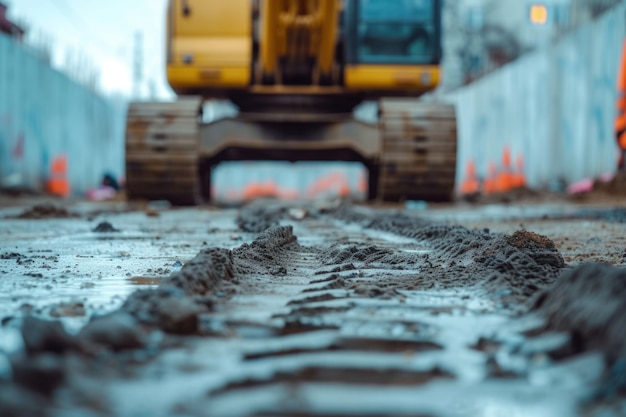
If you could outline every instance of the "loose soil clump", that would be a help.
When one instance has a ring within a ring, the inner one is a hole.
[[[60,218],[75,218],[79,217],[76,213],[72,213],[64,208],[56,206],[50,203],[42,203],[25,210],[21,213],[15,216],[12,216],[8,218],[23,219],[37,219]]]
[[[552,287],[543,292],[535,304],[535,310],[547,317],[549,329],[568,332],[571,336],[574,347],[578,352],[592,350],[601,350],[610,361],[626,360],[626,270],[599,263],[586,263],[563,273]]]
[[[198,314],[211,310],[213,303],[209,295],[217,289],[223,280],[229,280],[233,278],[232,253],[226,249],[213,248],[201,251],[195,258],[185,264],[181,270],[173,273],[162,281],[157,289],[139,290],[130,295],[121,309],[130,314],[142,323],[158,326],[166,332],[180,334],[192,334],[198,332]]]
[[[381,287],[412,290],[423,289],[443,289],[476,287],[478,291],[507,303],[511,302],[529,305],[532,298],[556,279],[565,265],[564,260],[552,241],[546,237],[522,229],[512,235],[492,234],[485,230],[471,230],[464,227],[434,223],[398,212],[370,215],[366,211],[345,207],[337,211],[336,216],[345,221],[356,222],[367,228],[380,230],[415,239],[426,244],[430,251],[423,254],[392,252],[373,247],[348,247],[338,252],[333,248],[320,259],[333,265],[340,262],[352,262],[358,267],[371,266],[411,271],[399,279],[397,273],[381,279]]]
[[[259,233],[273,226],[277,226],[282,218],[287,214],[287,209],[285,206],[274,204],[268,201],[256,201],[240,209],[236,220],[239,227],[242,231],[252,233]]]
[[[289,264],[290,253],[300,248],[290,226],[274,226],[264,231],[251,243],[232,250],[214,248],[203,250],[193,259],[185,264],[182,269],[163,279],[157,289],[139,290],[130,295],[121,309],[130,314],[142,323],[159,327],[168,333],[183,334],[194,334],[200,331],[198,315],[211,311],[214,302],[212,297],[218,290],[226,285],[233,287],[240,285],[240,279],[248,274],[259,274],[284,275]]]
[[[120,230],[115,228],[110,222],[105,221],[100,223],[91,231],[98,233],[102,233],[119,232]]]
[[[284,275],[289,267],[293,266],[292,258],[295,254],[307,250],[298,244],[297,238],[293,233],[293,228],[290,226],[272,226],[263,232],[250,244],[244,244],[233,251],[234,268],[237,276],[243,277],[247,274],[278,275]]]

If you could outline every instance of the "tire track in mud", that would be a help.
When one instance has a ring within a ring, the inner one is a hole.
[[[573,325],[559,311],[549,289],[565,264],[549,238],[524,231],[508,236],[433,223],[403,215],[347,207],[323,213],[309,210],[308,217],[295,221],[284,206],[263,204],[242,209],[238,218],[241,229],[260,233],[253,241],[232,250],[207,248],[154,289],[134,292],[118,312],[93,320],[76,336],[67,335],[58,325],[27,318],[23,332],[28,352],[13,359],[14,375],[22,397],[35,396],[41,405],[59,407],[59,391],[74,410],[86,409],[93,415],[136,415],[138,411],[152,415],[232,416],[325,416],[400,415],[433,416],[487,415],[495,407],[527,416],[538,410],[549,416],[576,415],[577,402],[588,390],[580,380],[581,388],[554,385],[549,393],[527,382],[535,377],[534,359],[563,355],[563,339],[529,345],[525,333],[543,329],[544,322],[519,317],[541,293],[536,306],[549,312],[549,327],[566,332]],[[148,386],[151,403],[142,400]]]

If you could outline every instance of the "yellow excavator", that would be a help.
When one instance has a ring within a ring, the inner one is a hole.
[[[167,79],[179,98],[174,102],[136,102],[129,106],[126,137],[126,185],[129,199],[165,199],[177,204],[194,204],[211,197],[211,171],[219,162],[261,160],[306,161],[358,161],[365,165],[369,173],[368,198],[389,201],[414,200],[449,200],[453,192],[456,166],[456,120],[454,107],[447,104],[417,101],[417,97],[436,88],[441,78],[441,0],[169,0],[167,14]],[[209,121],[202,117],[204,105],[211,100],[228,100],[237,107],[237,115]],[[378,121],[366,123],[354,117],[354,108],[365,101],[377,101]]]

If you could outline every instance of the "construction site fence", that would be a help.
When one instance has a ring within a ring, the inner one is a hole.
[[[503,171],[503,154],[509,151],[512,161],[522,161],[527,184],[534,188],[569,183],[615,171],[618,155],[613,126],[616,112],[617,79],[622,47],[626,34],[626,6],[622,3],[590,23],[566,35],[557,42],[537,50],[472,84],[455,91],[449,97],[457,106],[459,139],[457,173],[457,185],[467,180],[468,171],[474,166],[479,180],[489,179],[494,170]]]
[[[123,133],[124,104],[116,104],[71,79],[66,75],[52,67],[35,53],[13,38],[0,34],[0,187],[16,187],[44,191],[53,177],[54,189],[78,194],[98,185],[105,172],[118,176],[123,175],[124,156]]]
[[[457,106],[459,139],[457,169],[457,187],[465,182],[470,170],[478,183],[515,176],[501,175],[504,170],[523,170],[524,183],[534,188],[573,182],[615,171],[617,157],[617,148],[613,128],[617,92],[616,81],[623,41],[626,35],[626,5],[622,4],[582,27],[467,86],[446,95]],[[11,38],[0,36],[0,186],[18,184],[41,190],[50,178],[54,178],[54,188],[65,192],[64,181],[71,185],[72,194],[81,193],[97,184],[106,172],[123,178],[125,106],[102,97],[57,71]],[[314,164],[296,169],[291,164],[243,163],[223,165],[215,171],[214,195],[227,199],[268,193],[276,188],[285,195],[314,197],[328,193],[365,193],[363,168],[334,163],[330,172]],[[365,110],[362,117],[376,113]]]

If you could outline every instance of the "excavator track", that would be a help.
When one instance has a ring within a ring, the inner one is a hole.
[[[455,109],[453,105],[395,99],[393,100],[381,100],[379,107],[379,122],[381,137],[381,153],[379,161],[378,192],[378,199],[385,201],[424,200],[429,201],[449,201],[453,194],[456,172],[456,155],[457,141]]]
[[[130,104],[128,114],[126,134],[126,186],[128,199],[167,200],[173,204],[184,205],[192,205],[201,202],[200,179],[198,174],[199,158],[199,134],[198,121],[201,104],[200,98],[188,98],[172,102],[139,102]]]

